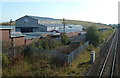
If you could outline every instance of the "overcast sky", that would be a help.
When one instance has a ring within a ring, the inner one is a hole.
[[[0,19],[0,23],[1,22],[9,21],[11,19],[15,20],[25,15],[31,15],[45,17],[49,17],[56,18],[60,19],[64,17],[65,19],[80,20],[86,21],[97,22],[108,24],[114,24],[118,23],[118,4],[119,0],[19,0],[2,0],[0,3],[0,17],[3,19]]]

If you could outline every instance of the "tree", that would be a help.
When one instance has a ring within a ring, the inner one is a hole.
[[[61,36],[61,43],[65,45],[68,45],[70,42],[68,37],[64,32]]]
[[[100,42],[100,38],[97,28],[93,26],[89,27],[88,26],[87,31],[86,38],[90,43],[91,44],[95,46],[97,46]]]

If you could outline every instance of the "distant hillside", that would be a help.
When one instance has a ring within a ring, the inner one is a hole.
[[[73,20],[71,20],[65,19],[65,23],[68,24],[81,25],[86,29],[87,27],[91,26],[95,26],[99,28],[104,27],[111,27],[109,26],[104,24],[98,23],[89,22],[85,21]],[[9,25],[11,24],[8,22],[2,22],[4,23],[0,23],[0,25]],[[15,23],[14,21],[11,25],[15,25]]]
[[[90,26],[95,26],[99,28],[104,27],[111,27],[105,24],[97,23],[96,23],[84,21],[72,20],[67,20],[66,18],[65,23],[68,24],[73,24],[78,25],[82,25],[85,29]]]

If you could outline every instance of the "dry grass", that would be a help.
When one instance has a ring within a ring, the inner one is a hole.
[[[73,51],[79,47],[79,45],[77,44],[73,45],[71,45],[61,46],[54,49],[55,50],[57,50],[65,54],[67,54]]]
[[[76,24],[74,25],[78,24],[76,25],[82,25],[85,29],[91,26],[96,26],[98,28],[108,28],[110,27],[104,24],[97,23],[85,21],[75,20],[67,20],[66,18],[65,23],[68,24]]]
[[[87,50],[85,50],[81,53],[80,54],[77,59],[75,59],[71,65],[67,67],[63,67],[58,70],[60,71],[56,71],[54,74],[54,75],[63,76],[84,76],[85,74],[85,72],[86,74],[91,66],[90,61],[90,53],[91,51],[90,51],[86,49]],[[99,50],[98,48],[92,47],[92,50],[94,50],[97,54]]]

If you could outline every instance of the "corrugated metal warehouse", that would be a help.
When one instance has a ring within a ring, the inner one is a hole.
[[[50,31],[54,29],[58,29],[62,27],[63,25],[62,26],[62,21],[57,19],[49,18],[45,17],[31,16],[25,15],[27,16],[24,16],[20,18],[15,21],[16,25],[16,31],[25,32],[43,32]]]

